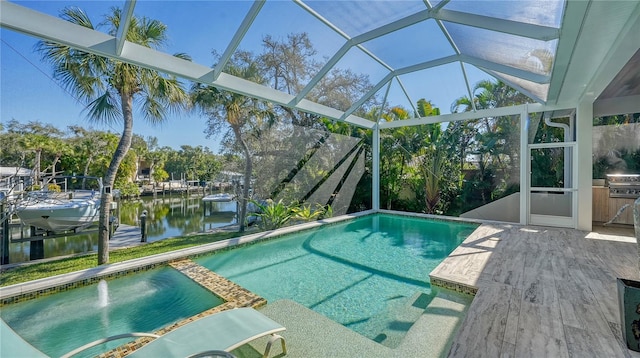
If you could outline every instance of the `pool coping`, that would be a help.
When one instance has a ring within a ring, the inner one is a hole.
[[[118,277],[168,264],[173,261],[202,255],[225,249],[278,237],[288,234],[312,229],[329,224],[337,223],[377,213],[374,209],[360,212],[290,226],[270,231],[262,232],[177,250],[122,262],[99,266],[83,270],[59,275],[3,287],[0,287],[0,306],[59,292],[95,283],[104,278]]]

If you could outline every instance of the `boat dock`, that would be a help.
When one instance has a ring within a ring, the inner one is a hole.
[[[137,226],[128,225],[124,224],[120,224],[118,228],[114,233],[109,242],[109,250],[111,251],[117,249],[129,247],[138,246],[147,243],[145,242],[141,242],[141,228]]]
[[[140,186],[140,196],[152,195],[156,196],[159,194],[163,195],[178,194],[199,194],[206,195],[206,191],[211,191],[211,188],[207,188],[199,185],[199,182],[193,181],[172,181],[168,182],[164,182],[144,185]]]
[[[110,249],[115,248],[115,249],[136,246],[143,243],[141,240],[141,227],[123,224],[120,224],[113,234],[109,241],[110,241]],[[77,235],[84,235],[98,232],[96,228],[75,233],[72,232],[57,234],[39,235],[21,238],[16,238],[9,240],[12,243],[39,241],[47,239]],[[36,232],[45,232],[40,230],[39,230]],[[12,226],[20,226],[15,224]]]
[[[109,251],[110,251],[147,244],[145,242],[141,242],[141,227],[123,224],[120,224],[109,241]],[[17,266],[27,265],[31,263],[42,262],[52,260],[57,260],[63,257],[70,257],[88,254],[84,253],[82,254],[75,254],[63,256],[58,256],[44,259],[42,258],[33,257],[31,261],[12,264],[4,263],[8,261],[8,256],[2,263],[0,271]],[[39,252],[43,255],[42,247],[44,239],[65,236],[63,235],[56,235],[40,237],[19,239],[15,239],[10,242],[30,242],[31,245],[36,245],[32,247],[34,251]],[[81,232],[83,234],[94,232],[94,233],[98,230],[90,230]]]

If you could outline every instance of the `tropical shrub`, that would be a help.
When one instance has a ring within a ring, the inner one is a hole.
[[[319,217],[319,219],[323,219],[333,217],[333,209],[331,205],[327,204],[327,205],[323,207],[322,206],[318,206],[322,208],[322,210],[323,210]]]
[[[323,206],[318,205],[316,209],[312,209],[311,205],[302,205],[304,206],[293,207],[292,209],[293,215],[293,219],[300,220],[306,222],[312,221],[317,219],[324,214],[325,210]]]
[[[257,222],[259,227],[264,230],[273,230],[285,226],[292,218],[294,214],[294,208],[298,206],[295,204],[291,205],[287,205],[280,200],[277,202],[270,199],[264,202],[260,202],[253,200],[249,201],[258,207],[257,211],[249,215],[249,216],[258,218]]]

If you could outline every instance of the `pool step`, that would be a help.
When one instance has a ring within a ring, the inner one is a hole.
[[[394,301],[389,303],[387,310],[377,317],[371,318],[387,321],[392,317],[392,322],[387,325],[384,330],[373,340],[388,347],[394,348],[398,346],[404,337],[406,333],[413,324],[422,314],[433,298],[433,295],[418,291],[410,297],[399,298]]]
[[[397,356],[417,356],[418,351],[421,358],[438,357],[446,356],[449,351],[451,345],[451,341],[455,335],[466,315],[467,310],[474,296],[458,294],[452,291],[436,289],[436,293],[422,314],[409,330],[398,348],[398,352],[405,352]]]

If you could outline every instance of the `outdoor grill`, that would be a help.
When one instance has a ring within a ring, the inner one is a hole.
[[[614,198],[630,198],[634,199],[640,197],[640,174],[608,174],[607,178],[609,189],[609,197]]]

